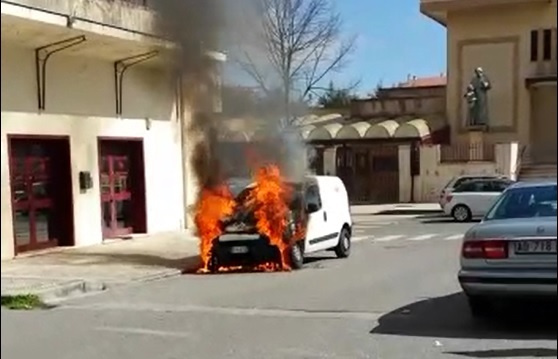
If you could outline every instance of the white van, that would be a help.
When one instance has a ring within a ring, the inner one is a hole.
[[[326,250],[332,250],[340,258],[345,258],[349,256],[351,248],[351,241],[352,223],[347,192],[341,179],[333,176],[308,176],[300,183],[290,183],[294,189],[288,217],[289,224],[283,238],[288,243],[292,242],[297,224],[306,222],[306,237],[291,245],[291,265],[293,269],[300,269],[304,263],[304,256],[310,253]],[[270,262],[280,263],[280,254],[278,248],[270,244],[269,239],[257,232],[253,212],[239,207],[234,215],[222,220],[223,232],[213,243],[211,260],[209,267],[210,271],[216,271],[223,266],[247,266]],[[250,185],[240,192],[237,198],[237,203],[242,204],[254,186]]]

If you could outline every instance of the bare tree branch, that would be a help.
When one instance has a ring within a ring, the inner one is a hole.
[[[259,48],[259,59],[264,59],[267,65],[267,71],[273,72],[274,78],[279,81],[284,98],[285,115],[290,119],[290,103],[304,100],[320,91],[320,83],[331,73],[342,69],[356,45],[355,38],[342,39],[342,21],[340,15],[332,6],[332,0],[261,0],[261,32]],[[242,55],[241,68],[266,92],[277,86],[270,86],[263,75],[265,65],[256,62],[249,51],[243,51]]]

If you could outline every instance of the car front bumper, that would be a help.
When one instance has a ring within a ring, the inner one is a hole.
[[[557,273],[555,268],[551,269],[526,271],[512,270],[460,270],[458,276],[459,282],[464,292],[469,295],[504,296],[557,296]]]

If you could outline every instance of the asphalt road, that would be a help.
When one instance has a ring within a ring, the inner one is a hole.
[[[311,258],[303,270],[289,273],[190,275],[116,290],[98,295],[71,300],[54,309],[28,312],[2,311],[1,354],[10,359],[99,359],[284,359],[338,358],[343,359],[378,358],[396,359],[483,358],[556,358],[556,306],[530,306],[526,303],[506,309],[497,320],[487,323],[472,321],[455,279],[458,265],[459,237],[470,225],[453,223],[438,218],[420,219],[392,216],[355,216],[355,242],[351,258],[340,261],[327,252]]]

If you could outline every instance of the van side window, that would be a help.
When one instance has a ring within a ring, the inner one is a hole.
[[[310,203],[314,204],[318,207],[316,208],[321,208],[322,204],[321,200],[318,186],[314,185],[312,185],[306,189],[305,200],[306,205],[310,204]]]

